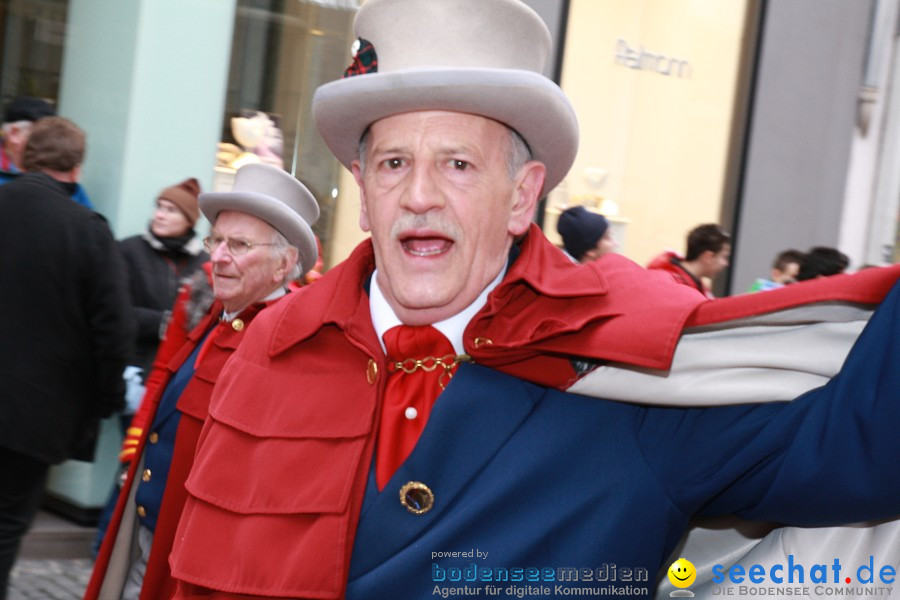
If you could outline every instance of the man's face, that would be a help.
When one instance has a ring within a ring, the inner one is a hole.
[[[188,219],[175,203],[163,198],[159,198],[156,202],[156,207],[150,227],[151,231],[158,237],[176,237],[184,235],[193,228]]]
[[[594,248],[587,251],[580,262],[585,263],[596,261],[604,255],[611,253],[616,252],[618,248],[618,244],[612,236],[611,230],[607,229],[603,236],[599,238]]]
[[[23,160],[24,150],[31,133],[33,122],[27,121],[19,121],[14,123],[8,128],[7,133],[4,139],[9,155],[16,167],[21,168]]]
[[[799,272],[799,263],[795,262],[790,262],[785,265],[784,270],[774,269],[772,271],[772,278],[776,283],[787,284],[796,282],[796,279]]]
[[[731,245],[726,243],[722,247],[719,252],[713,253],[712,251],[708,251],[703,254],[704,260],[704,271],[703,275],[712,279],[728,266],[731,252]]]
[[[451,317],[470,305],[504,267],[512,240],[528,229],[546,172],[543,164],[530,160],[510,179],[506,160],[511,146],[510,130],[496,121],[469,114],[441,111],[420,111],[385,118],[371,125],[363,172],[358,160],[351,166],[361,191],[361,228],[372,233],[379,286],[399,318],[408,325],[427,324]]]
[[[234,256],[225,243],[219,243],[210,249],[215,297],[223,302],[226,311],[230,312],[240,310],[253,303],[261,300],[280,287],[286,274],[293,266],[290,259],[291,253],[283,254],[271,245],[253,246],[243,254]],[[218,216],[209,237],[214,240],[240,240],[254,244],[271,244],[275,230],[264,221],[245,213],[233,211],[223,211]]]

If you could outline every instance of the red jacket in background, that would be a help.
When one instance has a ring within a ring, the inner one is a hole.
[[[259,303],[249,306],[230,322],[216,322],[223,309],[222,303],[215,301],[195,328],[188,332],[186,306],[192,290],[185,288],[180,293],[173,310],[173,315],[151,373],[147,380],[147,391],[141,406],[132,423],[124,452],[131,464],[84,596],[85,600],[95,600],[110,587],[118,594],[132,562],[130,555],[138,525],[134,515],[134,483],[160,401],[170,380],[201,342],[212,327],[219,327],[220,331],[210,343],[187,386],[175,406],[182,413],[177,430],[173,455],[141,593],[141,599],[154,600],[168,598],[174,586],[170,573],[168,558],[186,495],[184,484],[193,463],[195,446],[208,410],[209,401],[214,385],[223,366],[243,338],[247,326],[266,304]]]
[[[669,273],[677,283],[688,286],[701,292],[709,299],[715,298],[710,289],[705,283],[686,270],[682,263],[684,259],[681,255],[673,251],[665,251],[651,260],[647,267],[648,270],[659,270]]]

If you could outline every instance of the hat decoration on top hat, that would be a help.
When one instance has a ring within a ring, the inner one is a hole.
[[[359,10],[353,24],[361,45],[345,78],[322,85],[315,92],[312,109],[320,134],[340,162],[348,168],[357,157],[359,140],[368,127],[377,120],[401,113],[426,110],[443,110],[475,114],[501,122],[520,134],[536,159],[548,167],[544,189],[547,193],[565,177],[576,156],[579,133],[574,109],[560,88],[542,73],[551,51],[551,35],[540,16],[519,0],[368,0]]]
[[[311,227],[319,218],[319,207],[311,192],[291,174],[273,165],[261,163],[252,163],[237,169],[231,192],[215,192],[200,194],[199,199],[200,209],[210,222],[214,224],[219,212],[230,210],[244,212],[265,221],[285,237],[290,244],[298,248],[301,276],[315,265],[318,254],[316,239]]]

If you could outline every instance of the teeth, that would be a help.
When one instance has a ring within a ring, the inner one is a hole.
[[[403,247],[406,252],[418,257],[426,257],[440,254],[446,251],[450,246],[449,242],[445,240],[427,239],[410,239],[402,243]]]
[[[411,254],[422,257],[434,255],[442,253],[444,251],[443,248],[436,248],[429,250],[420,250],[412,248],[406,247],[407,251]]]

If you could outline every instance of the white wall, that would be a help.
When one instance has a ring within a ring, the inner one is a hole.
[[[752,113],[734,262],[732,269],[732,293],[744,292],[756,277],[766,276],[777,253],[792,246],[804,251],[815,245],[839,246],[852,141],[856,124],[857,96],[863,77],[872,0],[776,0],[768,2]]]
[[[158,191],[189,176],[197,177],[205,190],[211,187],[217,142],[220,138],[236,0],[70,0],[60,97],[60,113],[86,129],[88,150],[82,181],[97,209],[106,216],[119,239],[145,229]]]

